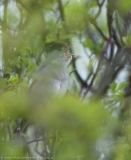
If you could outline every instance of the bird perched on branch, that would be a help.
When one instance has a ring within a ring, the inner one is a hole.
[[[33,81],[30,87],[29,91],[30,101],[31,101],[30,105],[32,111],[32,106],[35,107],[45,107],[47,103],[52,103],[52,100],[56,97],[54,96],[58,96],[63,97],[66,92],[68,88],[68,84],[69,76],[68,67],[71,62],[72,58],[72,56],[69,52],[70,45],[68,48],[67,46],[59,50],[54,50],[48,55],[47,59],[44,63],[36,72],[33,78]],[[28,132],[30,137],[35,140],[39,138],[37,137],[42,137],[44,144],[43,142],[44,154],[42,150],[41,156],[42,154],[49,155],[49,154],[53,156],[54,152],[50,147],[50,138],[48,141],[48,134],[44,126],[45,122],[42,121],[42,124],[36,123],[33,119],[29,117],[29,119],[20,118],[16,121],[17,125],[16,130],[15,128],[14,133],[17,133],[17,139],[23,139],[23,135],[19,133],[21,132],[25,132],[28,136]],[[39,145],[37,141],[34,144],[34,146],[30,146],[30,150],[33,156],[34,155],[40,153],[40,151],[35,153],[34,152],[34,148]],[[56,134],[53,136],[52,134],[52,141],[53,143],[55,138],[56,140]],[[34,131],[35,132],[30,132],[31,126]]]
[[[56,96],[58,96],[63,97],[66,92],[68,88],[68,82],[69,76],[68,67],[71,62],[72,58],[72,56],[69,52],[69,50],[70,46],[67,46],[63,43],[57,43],[57,47],[61,48],[61,50],[54,50],[48,55],[47,59],[44,63],[36,72],[33,78],[33,81],[29,89],[29,94],[31,103],[31,107],[40,106],[45,106],[46,103],[51,103],[53,98]],[[21,120],[19,123],[20,118],[17,122],[17,126],[13,133],[16,133],[21,132],[25,128],[27,127],[22,127],[22,121],[24,124],[24,120]],[[50,48],[54,49],[54,45],[53,44]],[[28,124],[28,123],[24,125],[27,126]],[[64,48],[61,47],[64,45]]]
[[[31,102],[33,105],[34,106],[40,105],[42,106],[46,102],[50,102],[53,97],[56,96],[64,96],[65,92],[66,93],[68,86],[68,82],[69,76],[68,67],[71,62],[72,58],[72,56],[69,52],[69,50],[70,46],[68,47],[62,48],[60,51],[56,50],[52,51],[48,56],[46,61],[45,62],[36,72],[34,76],[33,81],[30,88],[30,92]]]

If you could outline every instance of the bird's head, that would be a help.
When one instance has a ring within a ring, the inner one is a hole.
[[[62,63],[62,64],[67,66],[71,63],[72,57],[72,55],[69,51],[69,50],[72,45],[70,46],[65,46],[67,47],[64,46],[61,50],[57,51],[59,50],[55,50],[49,54],[48,59],[49,60],[51,60],[57,63]]]
[[[69,51],[69,50],[72,45],[70,46],[69,46],[61,50],[61,52],[63,56],[62,55],[63,59],[64,60],[68,63],[66,64],[69,65],[70,64],[72,59],[72,55]]]

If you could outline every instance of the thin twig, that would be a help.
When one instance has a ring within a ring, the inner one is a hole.
[[[96,22],[91,21],[91,22],[98,31],[103,38],[104,40],[108,41],[109,39],[102,31],[98,26],[96,23]]]
[[[79,74],[77,70],[75,70],[76,77],[77,77],[80,82],[80,84],[83,86],[81,87],[85,87],[86,89],[87,85],[86,81],[83,80]],[[73,59],[72,63],[74,68],[76,68],[75,63],[75,59]]]
[[[20,0],[16,0],[16,2],[20,4],[26,11],[31,12],[31,10]]]
[[[43,154],[39,152],[39,151],[35,149],[34,151],[40,156],[43,158],[44,158]]]
[[[43,137],[42,139],[35,139],[28,142],[26,143],[28,144],[40,141],[43,141]]]
[[[122,43],[120,39],[119,39],[117,35],[117,31],[112,27],[112,36],[115,42],[119,49],[120,48],[122,47]]]
[[[98,64],[96,71],[94,74],[90,83],[88,86],[88,87],[84,94],[83,98],[85,98],[85,97],[89,91],[92,87],[94,81],[99,70],[100,65],[102,60],[103,60],[104,54],[106,53],[109,46],[111,42],[111,38],[110,38],[107,43],[103,51],[103,53],[102,53],[100,58]]]

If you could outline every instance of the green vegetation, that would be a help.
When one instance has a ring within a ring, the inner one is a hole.
[[[0,64],[1,68],[0,73],[0,159],[8,158],[11,159],[29,159],[64,160],[131,160],[131,114],[130,109],[131,105],[130,101],[131,91],[131,25],[131,4],[130,0],[71,0],[1,0],[0,5]],[[69,68],[70,73],[69,88],[67,93],[62,99],[58,97],[50,103],[44,104],[44,107],[32,107],[30,103],[29,94],[29,89],[33,75],[40,65],[44,63],[48,55],[51,51],[56,49],[61,50],[62,46],[55,42],[62,42],[68,45],[74,44],[69,51],[75,55]],[[121,81],[118,81],[118,75],[123,72],[128,74],[124,77],[120,76]],[[77,62],[83,63],[84,58],[85,72]],[[51,47],[52,44],[56,44],[54,48]]]

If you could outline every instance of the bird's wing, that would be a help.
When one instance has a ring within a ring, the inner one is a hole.
[[[64,96],[68,88],[68,79],[67,79],[63,81],[62,80],[60,87],[59,94],[62,98]]]
[[[48,100],[48,101],[52,101],[51,100],[54,96],[58,96],[62,97],[66,93],[68,86],[68,71],[58,67],[59,68],[51,67],[53,66],[47,63],[46,63],[39,68],[34,77],[34,79],[30,87],[29,92],[30,90],[30,95],[32,103],[33,104],[37,105],[42,104]]]
[[[47,80],[44,84],[42,81],[34,81],[34,83],[33,83],[31,88],[30,91],[31,104],[34,106],[43,105],[48,102],[51,102],[53,97],[58,96],[62,96],[60,97],[64,96],[65,93],[67,89],[67,84],[69,83],[64,83],[56,79],[52,80],[49,80],[47,83]]]
[[[43,72],[46,67],[46,64],[43,64],[36,72],[33,78],[33,80],[29,88],[29,92],[30,92],[35,84],[38,80],[39,78],[37,77],[39,77],[41,72]]]

